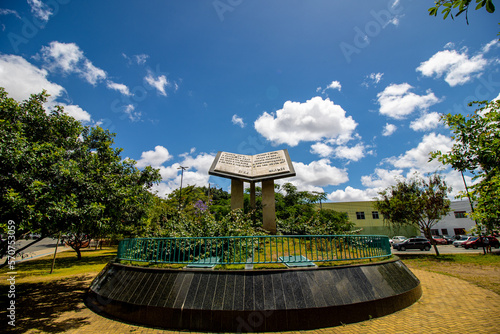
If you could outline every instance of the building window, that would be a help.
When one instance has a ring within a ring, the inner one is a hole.
[[[455,211],[454,214],[455,218],[466,218],[466,212],[464,211]]]
[[[379,215],[378,211],[372,211],[372,218],[375,219],[379,219]]]
[[[448,235],[447,229],[441,229],[442,236],[443,235]]]
[[[440,235],[439,234],[439,230],[437,229],[431,229],[431,235],[436,236]]]
[[[365,215],[364,212],[356,212],[356,216],[358,220],[363,219],[365,219]]]
[[[465,233],[465,229],[463,228],[455,228],[454,231],[455,235],[464,235]]]

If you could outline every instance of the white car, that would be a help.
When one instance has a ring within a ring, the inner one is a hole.
[[[471,239],[473,237],[471,236],[462,236],[460,239],[456,240],[453,242],[453,246],[458,247],[462,245],[463,243]]]
[[[390,240],[391,244],[395,243],[399,243],[402,242],[407,239],[405,236],[395,236]]]

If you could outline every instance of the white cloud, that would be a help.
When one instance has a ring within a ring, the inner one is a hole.
[[[346,159],[354,161],[358,161],[359,160],[365,156],[364,152],[365,148],[363,144],[357,144],[357,145],[353,147],[341,146],[336,147],[334,151],[335,153],[335,157],[337,158]]]
[[[141,159],[138,160],[136,165],[139,169],[147,166],[158,167],[164,163],[172,158],[172,157],[166,148],[159,145],[155,147],[154,151],[146,151],[141,154]]]
[[[341,202],[364,201],[369,201],[373,200],[373,198],[377,196],[377,191],[374,189],[368,189],[362,190],[354,188],[348,185],[344,190],[337,190],[327,195],[328,200],[332,202]]]
[[[20,56],[12,55],[0,55],[0,86],[4,87],[11,97],[18,101],[28,100],[31,94],[40,93],[45,89],[50,96],[47,100],[45,107],[50,111],[57,105],[63,106],[66,113],[78,120],[88,122],[91,120],[90,114],[77,105],[67,105],[66,103],[58,102],[57,99],[62,97],[66,93],[64,88],[57,84],[51,82],[46,78],[48,74],[45,69],[40,69],[30,63]]]
[[[238,125],[242,128],[244,128],[246,125],[243,120],[244,119],[240,117],[235,114],[232,116],[232,120],[231,120],[234,125]]]
[[[138,65],[142,65],[146,63],[146,62],[149,57],[149,55],[145,54],[138,54],[140,55],[135,55],[134,57]]]
[[[402,169],[390,170],[380,168],[376,168],[374,173],[370,175],[364,176],[361,177],[361,182],[365,187],[372,188],[376,188],[377,191],[384,189],[391,185],[395,184],[397,179],[403,178],[402,174],[403,170]]]
[[[0,15],[14,15],[16,18],[21,19],[21,17],[18,13],[17,11],[9,9],[1,9],[0,7]]]
[[[397,168],[411,168],[424,173],[437,171],[442,166],[440,162],[436,160],[429,162],[429,152],[435,151],[448,152],[451,148],[453,144],[452,139],[440,134],[431,133],[424,136],[418,146],[405,152],[405,153],[397,157],[391,157],[384,160]]]
[[[129,96],[131,95],[129,88],[126,85],[113,82],[113,81],[108,80],[106,83],[107,87],[110,89],[119,91],[120,93],[124,95]]]
[[[200,186],[207,186],[209,182],[209,176],[208,172],[215,157],[216,156],[206,153],[201,153],[196,156],[193,156],[194,151],[180,155],[184,159],[179,163],[175,163],[169,166],[159,166],[160,172],[162,177],[162,181],[159,185],[155,186],[153,190],[157,191],[159,196],[165,197],[174,190],[179,189],[181,180],[181,173],[180,166],[187,167],[189,168],[183,172],[183,186],[191,185]]]
[[[50,7],[43,3],[42,1],[38,0],[28,0],[27,2],[31,8],[31,12],[38,18],[45,22],[47,22],[53,13],[50,8]]]
[[[324,187],[332,185],[337,185],[348,181],[348,175],[346,170],[340,169],[331,165],[330,159],[322,159],[317,161],[313,161],[309,164],[305,164],[301,162],[292,162],[297,176],[287,179],[288,181],[294,183],[300,190],[319,191],[323,190],[319,187]]]
[[[101,80],[106,79],[106,72],[103,70],[94,66],[91,61],[86,58],[78,46],[74,43],[62,43],[54,41],[47,46],[42,47],[41,52],[43,61],[45,62],[45,68],[52,72],[56,71],[60,71],[64,74],[77,74],[91,84],[94,85]]]
[[[384,127],[382,134],[384,136],[389,136],[393,134],[397,129],[397,126],[393,124],[386,123],[386,125]]]
[[[135,110],[135,106],[131,104],[127,104],[129,105],[124,106],[123,112],[129,117],[130,121],[134,122],[139,121],[142,115],[142,113],[140,112],[136,112]]]
[[[430,112],[432,113],[426,113],[422,114],[419,118],[411,122],[410,127],[412,129],[415,131],[426,131],[434,129],[440,124],[440,117],[439,113],[435,112]]]
[[[312,145],[311,146],[311,153],[319,155],[319,156],[324,158],[328,157],[332,155],[334,150],[331,146],[327,145],[328,144],[318,142]]]
[[[46,70],[38,68],[27,61],[22,57],[15,55],[0,55],[0,86],[4,87],[11,97],[19,101],[25,100],[29,98],[30,94],[39,93],[44,89],[51,95],[52,100],[62,95],[65,91],[63,87],[57,84],[51,82],[46,79],[48,74]]]
[[[362,86],[368,87],[372,85],[376,85],[375,86],[381,81],[384,74],[379,72],[380,73],[372,73],[366,76],[364,82],[363,80]]]
[[[325,89],[325,90],[327,89],[331,89],[341,91],[341,85],[339,81],[332,81]]]
[[[89,113],[80,107],[76,105],[66,105],[61,103],[57,103],[57,105],[60,105],[64,107],[64,111],[69,115],[78,120],[86,122],[90,122],[91,121],[91,117]]]
[[[483,47],[481,52],[474,56],[469,57],[465,48],[462,52],[455,50],[446,50],[440,51],[433,55],[429,60],[422,62],[416,70],[422,73],[423,76],[441,78],[444,74],[444,80],[451,86],[462,85],[481,75],[487,69],[488,61],[484,57],[484,53],[488,52],[493,47],[498,46],[498,41],[494,40]]]
[[[164,96],[168,96],[165,90],[166,87],[170,85],[170,84],[167,80],[166,76],[164,75],[157,76],[156,78],[154,77],[152,72],[148,70],[148,75],[144,78],[147,83],[158,91],[158,93]]]
[[[431,106],[439,102],[439,99],[429,90],[426,95],[421,96],[409,91],[413,88],[413,87],[407,83],[401,84],[393,84],[385,88],[383,92],[377,94],[378,102],[380,105],[379,113],[395,119],[403,119],[408,115],[412,113],[416,110],[425,110]]]
[[[323,139],[333,139],[343,136],[350,136],[358,124],[353,120],[351,116],[346,117],[346,112],[338,105],[336,105],[328,99],[324,100],[320,97],[314,97],[304,103],[288,101],[284,103],[283,109],[276,111],[275,115],[264,112],[254,123],[255,129],[263,136],[274,144],[287,144],[291,146],[296,146],[302,141],[319,141]]]

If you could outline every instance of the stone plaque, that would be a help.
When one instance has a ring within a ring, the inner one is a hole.
[[[295,176],[295,172],[287,151],[288,150],[281,150],[277,151],[269,152],[253,155],[245,155],[219,151],[208,174],[212,175],[239,179],[253,182],[265,179],[274,179]]]

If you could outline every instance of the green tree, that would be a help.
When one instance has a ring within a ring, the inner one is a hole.
[[[431,151],[431,159],[437,159],[444,164],[451,165],[453,169],[462,172],[469,172],[473,174],[473,180],[477,182],[469,188],[469,192],[461,193],[461,197],[469,197],[474,205],[474,210],[471,217],[483,228],[490,230],[500,229],[500,100],[489,102],[485,101],[471,103],[470,105],[476,104],[481,107],[475,111],[473,115],[466,116],[459,114],[455,115],[449,114],[441,116],[444,123],[449,126],[453,134],[451,138],[455,141],[450,152]]]
[[[450,202],[447,198],[447,193],[452,190],[446,184],[439,174],[432,174],[428,180],[415,176],[408,180],[399,180],[397,184],[387,188],[379,193],[380,198],[376,198],[375,207],[384,216],[384,220],[395,227],[408,226],[417,226],[434,247],[437,256],[439,252],[433,239],[431,233],[431,228],[440,220],[442,216],[447,214],[450,209]]]
[[[437,16],[439,10],[443,7],[441,14],[443,14],[443,19],[445,19],[449,16],[453,19],[465,12],[466,20],[468,25],[468,13],[469,9],[473,4],[472,0],[435,0],[435,6],[428,9],[429,15],[433,16]],[[475,9],[478,10],[484,7],[488,13],[494,13],[495,9],[494,5],[492,0],[475,0],[476,5]],[[453,14],[452,10],[455,10],[455,14]]]
[[[114,134],[100,128],[84,126],[68,115],[59,107],[48,114],[43,106],[48,96],[45,92],[31,96],[29,100],[19,103],[8,96],[4,89],[0,88],[0,227],[4,234],[7,228],[6,224],[10,219],[16,223],[16,240],[29,233],[40,233],[42,239],[62,232],[74,247],[80,259],[79,245],[89,237],[100,237],[113,231],[125,233],[138,224],[145,215],[145,208],[151,199],[151,194],[147,191],[154,183],[160,180],[159,172],[147,166],[142,172],[134,167],[135,162],[131,160],[122,160],[120,156],[121,149],[113,148]],[[0,254],[4,255],[7,249],[6,241],[0,245]]]

